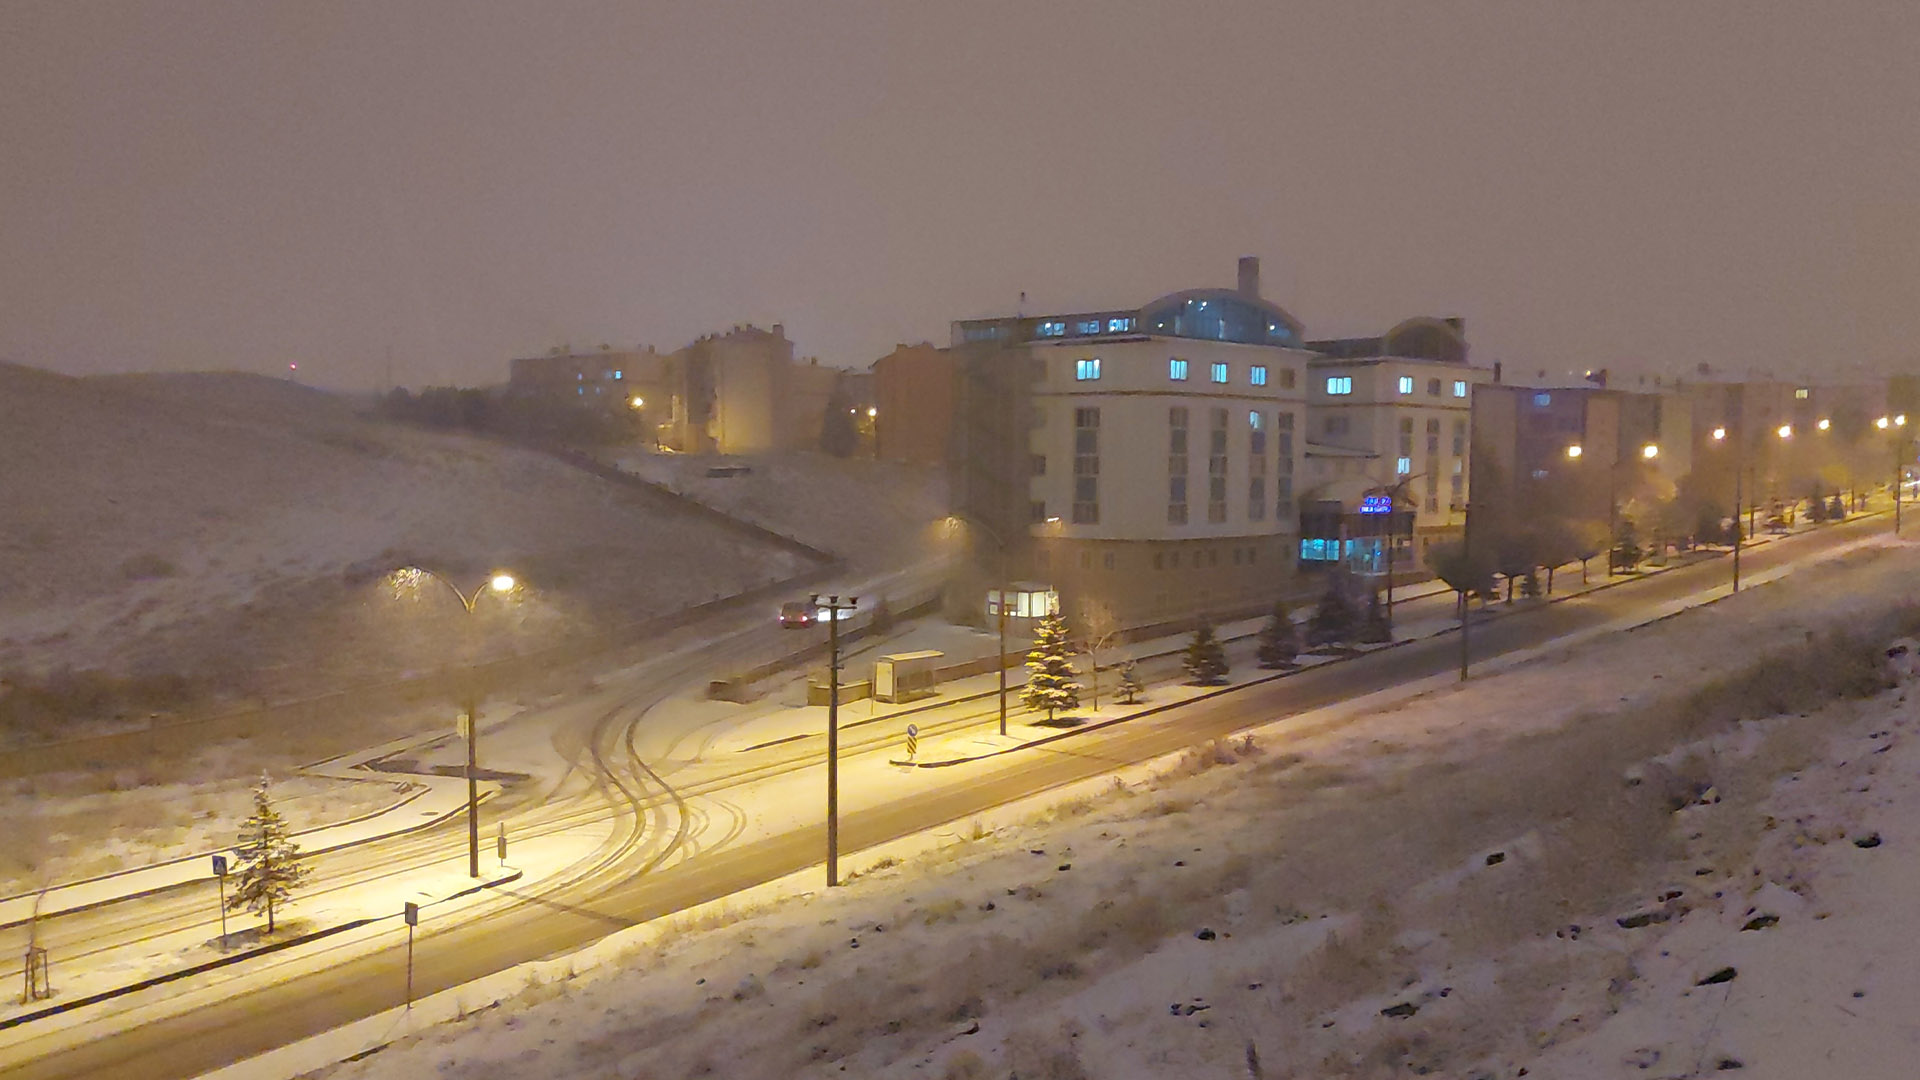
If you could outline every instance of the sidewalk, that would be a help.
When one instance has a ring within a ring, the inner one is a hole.
[[[300,774],[356,782],[390,783],[405,793],[393,804],[360,817],[295,833],[304,855],[314,855],[427,827],[465,809],[467,797],[465,777],[377,772],[365,766],[367,762],[398,753],[422,740],[416,735],[300,769]],[[30,921],[158,892],[212,877],[211,855],[227,854],[230,867],[238,862],[231,848],[197,854],[89,879],[55,885],[44,891],[0,898],[0,930]],[[499,791],[499,785],[484,780],[479,787],[482,801]]]
[[[1141,719],[1196,701],[1286,677],[1296,673],[1454,631],[1460,626],[1453,591],[1434,581],[1411,587],[1418,595],[1397,599],[1393,642],[1358,646],[1344,655],[1301,655],[1292,669],[1270,670],[1257,668],[1251,641],[1265,620],[1249,619],[1218,628],[1236,677],[1215,686],[1194,686],[1175,679],[1146,685],[1138,705],[1103,704],[1102,709],[1074,709],[1072,724],[1049,724],[1010,701],[1007,734],[1002,737],[991,723],[961,731],[930,734],[917,740],[917,753],[910,759],[905,755],[905,726],[899,727],[900,749],[890,757],[894,766],[938,769],[1041,746],[1127,720]],[[1634,573],[1592,579],[1586,584],[1557,588],[1552,596],[1506,604],[1492,601],[1474,610],[1473,621],[1477,624],[1533,610],[1701,562],[1730,557],[1728,551],[1717,549],[1692,552]],[[1599,629],[1609,633],[1654,621],[1726,597],[1728,586],[1716,585]],[[1140,643],[1134,660],[1176,655],[1185,648],[1187,636],[1176,635]],[[920,709],[906,708],[873,716],[874,723],[917,711],[924,715],[911,718],[923,729],[931,729],[939,719],[924,702]],[[1792,563],[1743,578],[1743,583],[1754,587],[1790,573],[1801,565]],[[1794,533],[1763,536],[1742,544],[1748,550],[1805,530],[1797,528]],[[951,704],[992,695],[992,690],[947,700]],[[1117,681],[1110,675],[1103,679],[1103,693]],[[1009,692],[1026,680],[1009,680]],[[1519,654],[1529,656],[1552,643]]]

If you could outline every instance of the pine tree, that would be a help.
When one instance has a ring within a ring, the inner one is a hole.
[[[1030,711],[1046,710],[1051,722],[1057,710],[1069,710],[1078,706],[1080,685],[1072,679],[1068,630],[1060,615],[1052,614],[1042,618],[1038,624],[1026,665],[1029,671],[1028,681],[1022,693],[1022,701]]]
[[[1308,625],[1307,642],[1310,647],[1345,643],[1353,640],[1359,629],[1361,613],[1351,592],[1346,572],[1336,571],[1329,575],[1327,586]]]
[[[1827,510],[1827,519],[1836,522],[1845,520],[1847,516],[1847,510],[1840,494],[1836,493],[1830,500]]]
[[[292,838],[285,820],[271,804],[267,779],[263,776],[253,793],[254,811],[242,826],[240,841],[236,848],[238,863],[234,890],[227,900],[228,910],[244,908],[251,913],[265,913],[267,922],[266,931],[270,936],[274,930],[276,908],[289,902],[292,892],[308,879],[311,870],[300,861],[298,845]]]
[[[1138,680],[1135,662],[1130,660],[1124,663],[1120,670],[1117,691],[1122,698],[1124,704],[1135,704],[1142,691],[1142,687]]]
[[[1373,644],[1390,643],[1393,639],[1392,630],[1379,592],[1375,591],[1370,594],[1369,603],[1364,622],[1359,633],[1359,639],[1362,643]]]
[[[1277,600],[1267,622],[1258,634],[1257,660],[1260,666],[1269,669],[1290,666],[1300,652],[1300,642],[1297,628],[1284,601]]]
[[[1183,658],[1183,666],[1191,682],[1201,685],[1211,685],[1222,681],[1230,669],[1221,646],[1211,625],[1203,622],[1196,629]]]
[[[1828,519],[1827,506],[1825,500],[1816,491],[1809,497],[1808,516],[1809,520],[1814,523],[1822,523]]]
[[[1638,542],[1636,525],[1633,518],[1623,515],[1618,520],[1614,545],[1610,552],[1610,557],[1615,570],[1622,572],[1634,569],[1642,560],[1644,553]]]
[[[1529,568],[1522,579],[1520,589],[1521,595],[1525,598],[1537,598],[1542,594],[1541,585],[1536,568]]]

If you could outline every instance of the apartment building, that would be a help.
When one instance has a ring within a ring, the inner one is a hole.
[[[1461,320],[1419,317],[1406,320],[1379,337],[1309,342],[1308,401],[1309,425],[1305,433],[1306,474],[1301,499],[1300,561],[1309,567],[1345,559],[1357,570],[1370,573],[1419,571],[1428,547],[1463,531],[1468,496],[1471,405],[1474,388],[1491,380],[1492,372],[1471,366]]]
[[[959,516],[989,536],[977,566],[989,578],[1003,540],[1011,569],[1025,581],[1013,603],[1023,614],[1057,601],[1070,616],[1100,604],[1131,625],[1260,606],[1291,584],[1298,543],[1297,489],[1305,421],[1308,353],[1298,320],[1260,295],[1258,260],[1242,259],[1236,289],[1187,289],[1134,308],[968,320],[953,323],[951,351],[959,370],[950,490]]]

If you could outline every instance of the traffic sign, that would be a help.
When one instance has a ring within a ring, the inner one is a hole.
[[[227,875],[228,871],[228,861],[226,856],[222,854],[216,854],[212,856],[212,871],[216,877],[223,877]]]
[[[418,925],[419,909],[419,905],[414,902],[405,902],[403,914],[407,925],[411,927]]]
[[[917,755],[918,728],[916,724],[909,724],[906,729],[907,739],[907,755],[910,760]]]
[[[459,736],[464,739],[471,739],[472,733],[471,713],[463,711],[457,715],[456,729]]]

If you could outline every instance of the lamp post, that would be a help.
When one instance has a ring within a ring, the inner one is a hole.
[[[857,605],[857,596],[846,597],[844,603],[839,595],[826,596],[825,604],[817,593],[811,599],[816,608],[827,612],[830,651],[827,744],[827,854],[826,866],[827,885],[832,888],[839,884],[837,869],[838,842],[837,717],[840,660],[838,627],[842,612],[854,610]]]
[[[459,723],[460,733],[466,741],[467,816],[469,849],[469,876],[476,879],[480,876],[477,807],[477,743],[479,694],[469,689]],[[418,590],[423,579],[430,579],[443,585],[458,598],[466,614],[470,616],[474,614],[478,600],[489,592],[502,595],[512,593],[518,584],[512,574],[497,572],[485,583],[468,592],[438,574],[420,567],[404,567],[389,576],[396,590]]]
[[[1006,609],[1009,584],[1007,577],[1007,547],[999,533],[973,518],[959,515],[950,515],[948,521],[951,528],[967,525],[987,535],[996,545],[998,564],[998,582],[996,607],[996,617],[998,644],[998,731],[1001,736],[1007,735],[1008,714],[1007,709],[1007,620]]]
[[[1894,470],[1893,479],[1894,513],[1894,535],[1898,537],[1901,525],[1903,486],[1907,441],[1903,433],[1907,418],[1904,413],[1892,417],[1882,416],[1876,420],[1876,427],[1889,432],[1893,442]]]

